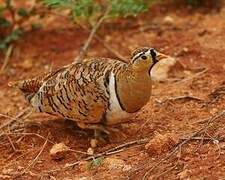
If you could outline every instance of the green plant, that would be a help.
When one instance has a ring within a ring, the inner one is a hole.
[[[77,21],[83,20],[91,24],[93,24],[94,23],[90,21],[94,21],[104,13],[105,9],[109,6],[111,7],[111,10],[107,17],[108,18],[124,17],[131,16],[135,16],[138,14],[148,10],[148,6],[153,2],[156,0],[110,0],[106,1],[88,0],[43,0],[46,5],[55,8],[63,9],[67,9],[70,11],[70,15]]]
[[[30,10],[27,9],[22,7],[18,8],[15,7],[14,4],[13,0],[6,0],[6,2],[1,4],[0,7],[0,51],[5,51],[8,47],[11,44],[19,38],[20,38],[23,33],[23,30],[22,23],[27,20],[30,16],[35,15],[35,8],[33,8]]]
[[[16,40],[22,35],[22,31],[19,29],[15,29],[17,30],[14,30],[4,37],[3,38],[0,43],[0,50],[5,50],[10,44]]]
[[[93,169],[94,167],[99,166],[101,165],[105,158],[102,156],[101,157],[95,158],[91,161],[88,163],[87,168],[89,170]]]

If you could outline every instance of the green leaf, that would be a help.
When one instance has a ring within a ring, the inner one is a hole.
[[[51,7],[58,8],[65,8],[70,10],[73,18],[82,18],[82,20],[87,20],[92,19],[89,17],[97,17],[102,14],[103,14],[107,5],[111,6],[111,12],[109,13],[109,17],[112,17],[111,18],[120,16],[125,17],[130,16],[134,16],[147,10],[150,5],[157,0],[112,0],[106,1],[86,0],[43,0],[45,4]],[[89,22],[91,21],[86,21]]]
[[[94,159],[88,164],[87,169],[90,170],[97,166],[100,166],[105,158],[106,157],[101,156],[103,157],[99,157],[95,159]]]
[[[17,14],[18,12],[18,15],[22,16],[20,17],[25,17],[29,16],[29,12],[24,8],[19,8]]]
[[[113,16],[126,16],[124,17],[131,15],[135,16],[137,14],[146,11],[148,8],[148,4],[143,0],[113,0],[111,1],[112,5],[112,9],[111,14]]]
[[[1,17],[0,18],[0,27],[9,27],[11,24],[11,22],[6,19],[7,18]]]
[[[2,50],[6,49],[7,46],[5,45],[7,44],[1,43],[0,44],[0,50]]]
[[[12,32],[10,33],[12,34],[7,35],[2,41],[1,43],[0,41],[0,50],[3,50],[7,48],[9,44],[18,39],[22,34],[22,30],[21,29],[17,29],[15,30]]]
[[[5,9],[5,7],[4,6],[0,6],[0,17],[1,17]]]
[[[72,0],[43,0],[44,4],[46,4],[47,6],[51,6],[55,7],[53,6],[57,7],[58,5],[58,7],[62,6],[66,6],[71,4],[72,2]],[[73,2],[75,3],[74,0]]]
[[[4,42],[5,44],[9,44],[14,41],[18,39],[22,34],[22,31],[19,29],[17,29],[12,32],[12,33],[5,37]]]

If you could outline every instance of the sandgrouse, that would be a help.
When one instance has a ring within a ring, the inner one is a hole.
[[[153,66],[159,61],[168,57],[152,48],[143,47],[135,50],[132,54],[130,62],[126,63],[118,60],[106,58],[93,58],[85,59],[80,63],[73,63],[60,69],[50,73],[30,79],[10,83],[10,85],[18,88],[24,93],[25,97],[36,111],[40,112],[44,112],[55,115],[61,116],[64,118],[76,121],[79,127],[103,131],[107,132],[107,125],[111,125],[120,123],[126,121],[146,104],[149,100],[151,93],[151,81],[150,72]]]

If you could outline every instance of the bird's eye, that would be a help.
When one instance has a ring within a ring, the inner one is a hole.
[[[146,60],[148,58],[145,56],[141,56],[141,59]]]

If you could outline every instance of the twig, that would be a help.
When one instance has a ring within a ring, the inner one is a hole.
[[[126,58],[113,48],[107,44],[97,35],[95,35],[95,37],[105,48],[106,49],[110,52],[112,53],[110,54],[112,54],[119,58],[119,60],[124,61],[122,62],[127,62]]]
[[[68,149],[68,151],[70,151],[76,153],[88,155],[88,153],[86,152],[81,151],[72,149]]]
[[[34,151],[34,149],[30,150],[26,150],[25,153],[24,153],[12,160],[11,161],[10,163],[9,160],[11,157],[9,157],[4,161],[4,165],[5,164],[3,169],[4,169],[11,165],[11,164],[15,164],[15,162],[19,162],[17,160],[21,158],[22,157],[23,157],[28,154]],[[6,162],[9,162],[7,165]]]
[[[16,116],[17,117],[11,117],[10,119],[0,126],[0,130],[6,127],[7,126],[8,126],[20,119],[24,119],[28,117],[32,112],[33,109],[30,107],[27,108]]]
[[[184,95],[184,96],[171,97],[162,101],[160,100],[155,100],[159,103],[162,104],[169,101],[183,101],[181,100],[186,101],[184,100],[189,101],[193,100],[202,102],[205,101],[201,99],[201,98],[193,96],[188,95]]]
[[[208,96],[212,98],[213,98],[217,97],[221,95],[225,95],[225,86],[218,86],[220,87],[215,88]]]
[[[47,171],[43,172],[45,173],[49,173],[61,171],[69,168],[79,164],[82,161],[86,161],[103,156],[107,156],[121,152],[127,150],[124,148],[126,148],[132,145],[137,144],[143,144],[148,142],[149,140],[148,138],[144,138],[144,139],[135,140],[130,142],[125,143],[121,145],[119,145],[104,152],[96,154],[97,155],[89,156],[81,160],[77,161],[73,163],[69,163],[64,166],[61,168],[54,169]]]
[[[225,94],[225,86],[223,85],[221,86],[220,86],[214,89],[213,90],[208,96],[209,98],[208,102],[205,102],[207,103],[203,106],[208,106],[213,104],[219,101]]]
[[[9,11],[12,21],[13,29],[15,27],[16,21],[16,9],[15,11],[13,4],[12,6],[12,1],[11,0],[7,0],[6,3],[6,7]]]
[[[163,172],[155,176],[154,179],[160,179],[158,178],[168,173],[174,169],[175,167],[176,169],[176,167],[179,163],[179,161],[178,161],[174,164],[176,165],[174,165],[170,168]]]
[[[117,51],[109,45],[104,42],[104,40],[102,40],[100,36],[96,33],[94,36],[95,39],[101,43],[104,47],[106,49],[113,55],[115,56],[124,62],[127,62],[125,57],[122,55]],[[89,32],[89,28],[88,30],[87,28],[80,24],[78,24],[82,29],[88,32]]]
[[[104,14],[98,21],[93,28],[87,40],[84,45],[81,49],[81,51],[80,51],[78,56],[74,59],[74,63],[81,62],[81,58],[83,58],[86,54],[92,40],[96,32],[105,19],[109,12],[110,12],[111,8],[109,5]]]
[[[123,61],[126,62],[126,58],[113,48],[109,45],[104,42],[99,35],[98,36],[96,32],[94,35],[94,38],[98,41],[103,45],[105,49],[107,49],[110,53],[118,58]],[[64,15],[51,11],[47,10],[43,10],[41,9],[37,12],[44,14],[42,13],[47,13],[55,15],[63,18],[68,19],[68,17]],[[90,33],[90,30],[86,28],[86,27],[81,24],[76,24],[80,27],[85,31]]]
[[[48,141],[48,135],[47,138],[41,149],[37,155],[31,163],[24,169],[20,175],[24,175],[22,174],[26,173],[27,170],[34,165],[39,157],[42,153],[44,149],[45,148]]]
[[[216,158],[219,158],[221,154],[221,149],[219,145],[219,141],[221,140],[217,139],[216,139],[209,134],[210,133],[205,132],[211,139],[216,146],[217,146],[219,153],[218,152],[218,157]]]
[[[195,137],[200,133],[206,130],[207,128],[208,130],[209,125],[216,120],[224,116],[225,116],[225,110],[221,112],[209,118],[208,117],[208,121],[206,125],[198,130],[199,131],[194,132],[191,136],[176,146],[167,156],[163,158],[157,163],[149,169],[148,170],[144,175],[142,179],[145,180],[149,177],[148,176],[150,173],[151,172],[166,160],[170,158],[172,155],[176,153],[179,148],[187,143],[193,138]]]
[[[4,71],[4,70],[8,63],[13,50],[13,45],[11,44],[7,49],[3,64],[1,68],[0,73],[1,75]]]
[[[196,79],[195,78],[200,76],[207,72],[208,70],[209,69],[205,68],[203,70],[187,78],[186,78],[174,83],[174,84],[178,84],[186,82],[190,80]]]
[[[56,144],[54,142],[44,137],[39,134],[35,133],[3,133],[3,135],[33,135],[45,140],[46,140],[52,144]]]
[[[117,146],[113,148],[106,151],[105,154],[115,151],[119,149],[120,149],[136,144],[140,144],[147,143],[149,140],[149,138],[143,138],[145,139],[141,139],[128,142]]]
[[[189,140],[191,141],[196,141],[200,140],[203,141],[201,140],[206,141],[213,141],[211,140],[215,141],[217,140],[220,141],[225,141],[225,138],[220,138],[216,139],[212,137],[208,138],[202,137],[194,137]],[[189,139],[189,137],[185,138],[187,137],[178,138],[181,140],[185,140]]]
[[[17,150],[14,144],[9,136],[10,135],[6,135],[6,136],[10,143],[12,147],[14,152],[18,151]]]

